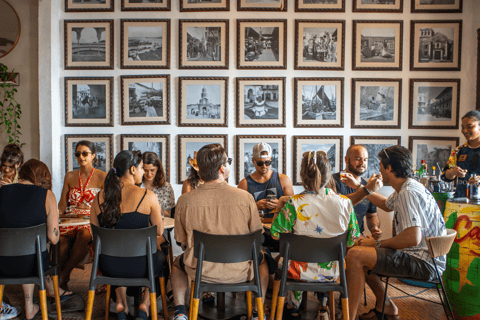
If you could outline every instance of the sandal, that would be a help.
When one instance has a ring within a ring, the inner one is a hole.
[[[211,307],[214,307],[215,303],[215,297],[209,292],[204,292],[203,295],[202,299],[202,303],[207,305]]]
[[[367,312],[361,315],[359,315],[359,319],[362,320],[380,320],[382,317],[382,313],[378,311],[374,308],[373,308]],[[399,320],[400,318],[398,314],[396,315],[389,315],[385,314],[384,317],[385,320]]]
[[[139,310],[137,311],[136,320],[148,320],[148,316],[146,312],[142,310]]]

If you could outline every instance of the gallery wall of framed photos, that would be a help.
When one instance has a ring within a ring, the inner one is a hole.
[[[270,140],[277,147],[275,151],[276,168],[290,177],[297,191],[301,190],[298,172],[299,155],[308,150],[326,150],[335,171],[343,169],[346,149],[352,142],[368,145],[371,161],[369,172],[376,172],[375,151],[387,145],[400,144],[415,151],[414,159],[426,158],[436,162],[444,154],[437,151],[449,148],[463,137],[460,131],[461,116],[476,106],[476,85],[477,31],[480,20],[474,13],[480,6],[473,1],[452,0],[450,4],[427,4],[419,0],[394,0],[382,5],[370,0],[259,0],[255,1],[235,0],[153,0],[146,4],[137,0],[99,0],[87,2],[76,0],[53,0],[40,5],[40,18],[51,31],[50,39],[40,39],[40,52],[48,55],[49,63],[40,72],[47,80],[49,103],[44,105],[50,115],[41,121],[41,145],[47,148],[42,157],[49,159],[54,177],[54,191],[59,193],[66,166],[72,166],[69,143],[83,135],[94,135],[105,144],[105,155],[114,155],[124,149],[154,150],[159,153],[177,197],[181,195],[181,185],[190,170],[188,159],[195,149],[213,141],[224,144],[235,162],[229,183],[234,185],[251,170],[249,149],[255,141]]]

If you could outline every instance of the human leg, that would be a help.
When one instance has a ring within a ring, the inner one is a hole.
[[[90,249],[89,246],[92,241],[92,235],[88,229],[80,229],[77,233],[73,244],[69,252],[69,256],[67,261],[66,261],[61,269],[59,278],[60,286],[64,286],[68,281],[71,272],[79,263],[83,261],[89,252]]]
[[[33,301],[34,284],[23,284],[22,287],[24,292],[25,308],[25,318],[28,319],[33,319],[38,312],[39,312],[40,308],[38,304],[34,304]]]
[[[172,270],[171,279],[174,297],[175,310],[175,314],[174,319],[186,319],[185,302],[185,296],[188,286],[188,277],[185,271],[185,266],[183,262],[183,254],[174,261],[174,264]]]

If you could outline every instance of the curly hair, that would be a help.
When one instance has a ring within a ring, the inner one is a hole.
[[[157,167],[157,171],[155,177],[154,176],[153,186],[158,188],[162,188],[166,183],[166,177],[165,172],[163,168],[163,166],[159,158],[156,153],[152,152],[145,152],[143,155],[143,164],[145,165],[149,164],[154,166]]]
[[[20,168],[19,175],[19,179],[28,181],[35,185],[42,187],[51,191],[52,187],[52,177],[49,169],[47,165],[41,161],[36,159],[30,159]]]
[[[20,147],[20,146],[14,143],[11,143],[6,145],[4,149],[0,158],[0,162],[3,164],[15,165],[22,166],[24,160],[24,156],[23,152]]]

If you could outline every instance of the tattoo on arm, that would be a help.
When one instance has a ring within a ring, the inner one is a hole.
[[[56,237],[57,235],[58,237],[58,231],[55,227],[53,231]]]

